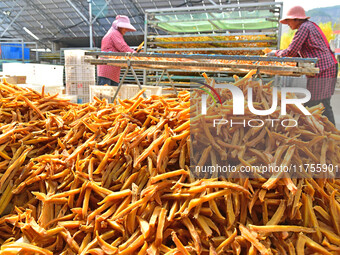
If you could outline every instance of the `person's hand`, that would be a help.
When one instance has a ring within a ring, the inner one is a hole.
[[[273,50],[268,53],[267,54],[268,57],[275,57],[276,55],[276,50]]]

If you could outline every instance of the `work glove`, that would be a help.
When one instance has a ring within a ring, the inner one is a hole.
[[[276,56],[275,52],[276,54],[276,50],[273,50],[266,55],[269,57],[275,57]]]

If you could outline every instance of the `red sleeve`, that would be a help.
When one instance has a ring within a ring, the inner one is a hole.
[[[283,57],[296,57],[300,55],[298,54],[302,47],[302,46],[307,39],[309,34],[309,31],[305,26],[301,25],[301,26],[296,33],[291,43],[288,47],[288,48],[284,50],[280,50],[276,51],[276,56]]]
[[[122,35],[118,30],[114,35],[111,36],[111,39],[112,43],[116,49],[120,52],[136,52],[128,46],[124,39]]]

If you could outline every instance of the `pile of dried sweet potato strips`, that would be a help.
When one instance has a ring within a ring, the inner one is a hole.
[[[143,99],[140,93],[130,100],[121,101],[116,105],[98,100],[88,104],[74,105],[56,97],[25,90],[4,82],[0,87],[0,158],[0,245],[0,254],[219,254],[340,254],[340,180],[294,179],[289,183],[297,188],[291,193],[284,181],[278,180],[269,189],[262,186],[268,180],[256,179],[194,179],[189,172],[190,157],[189,92],[183,91],[175,98],[160,96]],[[324,137],[330,144],[328,149],[340,158],[339,132],[323,118],[319,123],[324,129]],[[316,129],[304,131],[311,135],[320,131]],[[321,119],[319,110],[314,108],[315,117]],[[249,79],[246,84],[253,84]]]

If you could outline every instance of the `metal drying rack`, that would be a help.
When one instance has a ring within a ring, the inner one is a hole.
[[[216,72],[228,72],[245,73],[255,69],[257,70],[257,75],[261,77],[261,73],[272,75],[295,76],[308,75],[312,76],[319,73],[319,69],[315,67],[317,60],[316,58],[287,58],[255,56],[229,55],[219,55],[197,54],[192,55],[186,54],[171,54],[149,53],[128,53],[106,52],[86,52],[85,55],[93,57],[84,60],[94,65],[112,65],[126,68],[123,76],[115,93],[113,100],[114,101],[130,69],[140,89],[142,88],[134,69],[161,69],[162,73],[156,84],[157,87],[166,73],[173,89],[177,95],[176,89],[170,76],[168,70],[193,71],[207,72],[211,71]],[[279,65],[276,64],[289,62],[297,66]],[[263,63],[273,63],[268,65]]]

